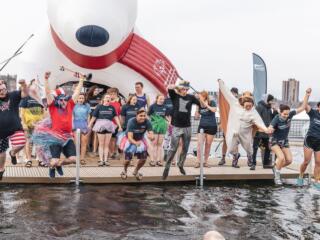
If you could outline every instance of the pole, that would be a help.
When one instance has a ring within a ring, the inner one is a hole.
[[[200,185],[201,189],[203,187],[204,173],[203,165],[204,163],[204,129],[200,129],[201,142],[200,147]]]
[[[77,143],[76,144],[76,182],[75,180],[76,186],[79,186],[80,182],[80,150],[81,134],[80,129],[77,129],[76,134]]]

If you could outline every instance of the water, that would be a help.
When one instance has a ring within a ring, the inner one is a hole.
[[[244,182],[231,184],[213,183],[206,186],[203,190],[196,188],[193,184],[179,185],[88,185],[83,186],[78,189],[72,186],[45,186],[29,185],[0,187],[0,239],[107,239],[153,240],[158,239],[173,240],[200,239],[205,232],[211,230],[218,230],[228,239],[320,239],[320,192],[307,187],[297,189],[292,183],[280,188],[275,188],[271,182],[258,182],[254,184]]]

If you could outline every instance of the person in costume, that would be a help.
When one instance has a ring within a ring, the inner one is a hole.
[[[80,94],[85,79],[84,75],[80,77],[78,86],[76,88],[72,96],[67,96],[62,88],[57,88],[53,91],[50,89],[49,84],[50,72],[46,72],[44,77],[45,89],[50,118],[42,121],[36,126],[32,139],[34,143],[38,148],[38,152],[49,167],[49,176],[54,179],[56,171],[62,176],[63,172],[62,165],[75,163],[76,159],[76,149],[73,137],[72,127],[73,123],[73,111],[77,100]],[[65,155],[66,159],[61,159],[61,153]]]
[[[204,167],[205,167],[209,168],[209,164],[208,161],[212,143],[217,132],[217,125],[215,113],[217,110],[217,106],[214,100],[209,100],[209,95],[207,91],[203,91],[199,94],[203,97],[204,104],[201,104],[199,108],[198,106],[197,108],[195,116],[198,120],[200,117],[200,121],[198,129],[198,133],[197,156],[197,162],[195,166],[195,168],[200,168],[201,150],[200,152],[202,142],[201,139],[200,134],[200,130],[203,129],[204,131]]]
[[[290,150],[289,141],[288,137],[291,125],[292,118],[297,114],[298,114],[305,110],[307,106],[309,97],[311,93],[310,87],[306,92],[302,105],[296,110],[290,111],[290,107],[286,105],[280,105],[280,113],[276,116],[274,118],[271,122],[269,128],[273,132],[272,137],[270,141],[271,143],[271,150],[276,154],[276,160],[274,168],[274,180],[276,185],[282,185],[281,174],[281,169],[288,166],[292,163],[292,154]]]
[[[225,165],[226,161],[227,147],[226,138],[225,140],[225,135],[223,132],[223,136],[222,151],[222,157],[218,164],[220,166]],[[230,91],[231,91],[231,92],[234,96],[234,97],[238,99],[239,97],[239,92],[238,88],[234,87],[232,87]],[[222,125],[218,126],[221,127],[221,126]]]
[[[262,162],[263,168],[271,168],[273,167],[272,163],[271,154],[270,156],[271,150],[269,144],[269,135],[265,133],[257,131],[257,132],[254,138],[253,145],[253,153],[252,162],[247,163],[250,167],[250,170],[255,170],[256,166],[256,159],[258,150],[259,148],[263,149],[261,151],[263,154],[262,158]],[[274,97],[270,94],[266,94],[263,101],[262,99],[258,104],[256,108],[257,111],[261,117],[267,127],[269,127],[272,120],[278,113],[273,107],[275,101]]]
[[[238,100],[225,85],[223,81],[219,79],[218,81],[220,90],[230,109],[228,113],[227,127],[224,131],[226,135],[226,140],[228,152],[233,155],[233,159],[232,166],[239,169],[238,161],[240,156],[238,149],[239,143],[243,147],[247,154],[248,161],[251,161],[253,153],[252,145],[253,141],[253,137],[254,125],[263,132],[269,134],[270,132],[264,123],[260,116],[254,108],[254,103],[252,95],[250,92],[244,92],[242,96]],[[221,100],[219,104],[224,104]],[[221,110],[221,105],[220,106],[220,112]]]
[[[32,151],[33,145],[31,140],[35,126],[40,121],[44,118],[44,109],[43,105],[38,102],[41,100],[37,100],[31,96],[35,96],[39,93],[36,92],[37,88],[35,86],[35,80],[32,80],[29,85],[29,96],[23,98],[21,102],[20,103],[20,115],[22,123],[23,128],[25,132],[26,138],[25,153],[26,151],[26,161],[27,159],[25,166],[29,168],[30,167],[32,167]],[[39,161],[39,166],[43,166],[43,162]]]
[[[151,105],[148,111],[148,115],[150,118],[152,126],[153,131],[155,135],[155,139],[153,143],[153,153],[152,160],[150,163],[151,166],[163,166],[162,160],[163,154],[163,150],[162,146],[164,138],[164,136],[167,131],[169,119],[169,110],[164,103],[165,98],[162,94],[158,94],[160,95],[157,95],[155,103]]]
[[[1,181],[5,171],[6,152],[9,148],[9,140],[11,143],[11,150],[9,153],[13,165],[17,164],[16,154],[21,151],[24,147],[26,143],[25,137],[19,114],[19,106],[21,99],[28,95],[28,88],[24,80],[19,81],[20,86],[20,90],[16,91],[8,92],[7,87],[4,81],[0,79],[0,181]]]
[[[86,101],[86,97],[84,93],[81,93],[78,98],[75,106],[73,110],[73,128],[74,136],[76,136],[76,132],[79,128],[81,133],[80,138],[80,144],[81,148],[80,153],[80,160],[82,165],[86,164],[85,158],[87,149],[89,131],[88,126],[88,124],[90,120],[90,113],[91,111],[90,106]]]
[[[187,93],[190,87],[190,83],[186,81],[181,81],[178,86],[172,85],[168,86],[168,92],[173,104],[172,123],[173,127],[171,139],[171,148],[167,155],[165,167],[163,174],[163,180],[165,180],[168,176],[172,160],[174,158],[178,148],[180,139],[182,139],[182,150],[179,159],[178,166],[181,174],[185,175],[186,173],[183,167],[185,162],[191,138],[191,112],[193,104],[200,106],[200,101],[193,95]]]
[[[121,133],[122,129],[119,118],[115,109],[111,104],[111,98],[109,94],[105,94],[102,99],[102,103],[97,106],[92,114],[92,118],[89,125],[90,129],[97,133],[99,142],[99,157],[98,166],[108,166],[111,164],[108,162],[109,146],[112,135],[116,130],[117,126]],[[111,121],[115,120],[116,124]]]
[[[307,104],[306,111],[310,119],[310,123],[308,131],[305,137],[304,144],[304,162],[300,166],[300,174],[297,180],[297,184],[302,187],[304,183],[304,174],[308,165],[312,159],[313,153],[315,157],[314,176],[315,181],[314,186],[320,191],[320,102],[317,102],[317,109],[313,109]]]
[[[142,180],[143,175],[139,171],[144,165],[147,159],[148,153],[148,148],[147,137],[150,141],[154,141],[154,134],[152,128],[151,122],[147,119],[147,115],[145,109],[140,109],[137,113],[136,117],[129,120],[127,127],[126,133],[125,137],[121,139],[120,148],[125,154],[124,170],[121,174],[121,178],[125,180],[127,177],[127,170],[133,157],[136,156],[139,160],[135,169],[133,173],[137,180]]]

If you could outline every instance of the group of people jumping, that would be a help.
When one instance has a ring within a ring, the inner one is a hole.
[[[98,151],[99,158],[98,166],[110,166],[109,159],[117,159],[120,153],[124,155],[124,168],[120,175],[123,180],[127,179],[129,167],[133,158],[137,157],[138,161],[132,174],[140,181],[143,177],[141,170],[149,156],[151,160],[149,166],[164,166],[163,180],[167,179],[171,165],[176,164],[182,174],[186,174],[184,167],[192,135],[191,126],[192,106],[196,105],[195,118],[200,119],[198,133],[203,129],[204,135],[204,152],[200,152],[202,141],[198,136],[198,146],[196,168],[200,167],[201,154],[204,154],[204,167],[210,167],[208,161],[213,140],[219,127],[216,118],[217,104],[205,91],[195,94],[188,94],[190,83],[186,81],[181,81],[176,85],[168,85],[168,96],[160,94],[156,96],[155,102],[151,105],[149,96],[143,92],[143,85],[140,81],[135,84],[135,94],[130,94],[125,103],[120,96],[117,88],[109,88],[102,97],[96,87],[86,93],[82,93],[85,76],[80,76],[79,83],[74,88],[72,96],[67,95],[62,87],[58,87],[54,89],[50,89],[50,72],[46,72],[44,79],[46,105],[42,103],[37,96],[37,84],[33,79],[28,86],[25,81],[19,81],[20,87],[18,91],[8,92],[4,81],[0,81],[0,181],[5,171],[6,152],[9,148],[9,140],[11,144],[9,155],[13,165],[17,164],[17,153],[26,146],[26,167],[32,167],[32,150],[34,145],[40,165],[49,166],[49,177],[54,178],[58,174],[63,175],[63,165],[76,163],[76,156],[75,133],[79,128],[81,135],[80,141],[81,149],[80,159],[82,164],[86,164],[86,155],[89,143],[92,142],[92,152]],[[253,96],[250,92],[239,93],[237,88],[228,89],[222,80],[218,80],[220,91],[225,100],[225,106],[220,103],[220,111],[228,109],[227,113],[228,117],[224,134],[223,154],[219,165],[225,165],[227,153],[232,155],[232,167],[239,168],[238,161],[240,157],[239,144],[243,147],[247,155],[247,163],[251,170],[256,170],[257,149],[263,149],[262,163],[264,168],[273,168],[276,184],[281,185],[281,169],[291,164],[292,160],[288,137],[292,118],[301,111],[306,111],[310,118],[310,127],[304,142],[304,161],[300,168],[300,176],[297,181],[299,185],[303,185],[304,173],[314,153],[315,159],[314,177],[316,186],[320,189],[320,102],[314,110],[307,104],[312,89],[307,89],[302,105],[297,110],[292,110],[286,105],[280,105],[279,109],[275,109],[275,100],[272,95],[266,94],[261,102],[255,103]],[[275,152],[276,158],[275,165],[272,162],[271,152]],[[66,157],[61,159],[61,152]]]

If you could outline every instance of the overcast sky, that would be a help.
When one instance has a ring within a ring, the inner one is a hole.
[[[217,90],[216,78],[222,78],[230,86],[237,86],[241,90],[247,89],[252,90],[252,51],[263,57],[267,65],[269,80],[269,92],[281,98],[281,81],[290,78],[295,78],[301,82],[300,97],[304,92],[305,88],[311,86],[314,90],[313,99],[318,100],[320,93],[320,0],[314,0],[199,0],[195,1],[187,0],[139,0],[139,11],[137,25],[144,37],[156,46],[169,57],[183,77],[191,81],[193,86],[200,90],[204,89]],[[8,58],[31,33],[36,33],[39,22],[46,18],[46,7],[45,0],[2,0],[0,19],[1,40],[0,51],[0,60]],[[15,73],[15,65],[14,60],[3,73]]]

